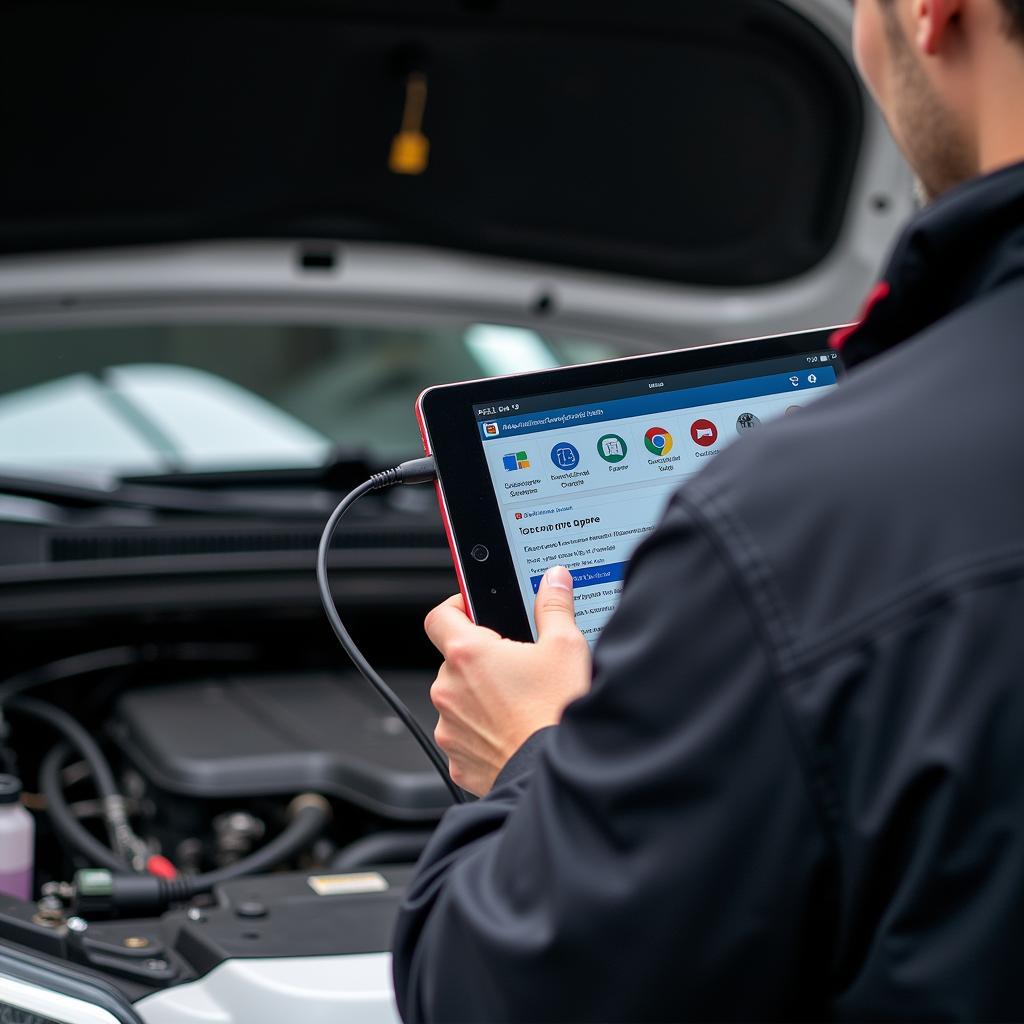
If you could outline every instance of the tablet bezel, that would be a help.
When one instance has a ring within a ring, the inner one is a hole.
[[[426,454],[434,456],[438,477],[438,500],[460,587],[472,620],[514,640],[531,641],[532,635],[481,441],[474,406],[665,376],[814,353],[826,349],[834,327],[710,345],[437,386],[426,389],[416,400],[416,413]],[[838,376],[843,372],[840,358],[835,363]]]

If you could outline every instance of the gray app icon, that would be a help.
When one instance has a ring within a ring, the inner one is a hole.
[[[741,414],[738,418],[736,426],[738,434],[742,435],[757,428],[761,423],[760,419],[752,413],[746,412]]]

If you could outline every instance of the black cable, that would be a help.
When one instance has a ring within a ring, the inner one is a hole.
[[[435,478],[436,468],[432,457],[409,462],[374,476],[351,491],[334,510],[324,529],[317,553],[316,570],[319,593],[326,615],[339,642],[363,678],[376,690],[411,733],[443,780],[455,803],[466,802],[466,795],[451,779],[444,756],[415,719],[409,709],[373,668],[354,642],[343,623],[335,605],[328,578],[328,557],[333,536],[341,519],[357,501],[367,493],[382,490],[400,483],[408,484],[429,482]]]
[[[130,865],[115,854],[89,831],[73,814],[64,796],[61,770],[72,749],[66,742],[60,742],[49,751],[40,767],[40,790],[45,797],[47,813],[56,834],[69,848],[83,856],[90,865],[100,866],[121,873],[131,872]]]

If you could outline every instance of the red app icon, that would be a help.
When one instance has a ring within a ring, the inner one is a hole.
[[[718,430],[715,424],[709,420],[705,419],[698,419],[691,426],[691,437],[696,444],[702,447],[709,447],[715,444],[718,439]]]
[[[516,513],[515,515],[515,519],[517,520],[521,520],[524,516],[520,513]]]

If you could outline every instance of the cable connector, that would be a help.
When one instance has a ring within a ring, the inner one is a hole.
[[[86,919],[116,917],[153,916],[163,913],[171,902],[184,902],[195,893],[189,875],[170,878],[149,874],[117,874],[106,869],[90,868],[77,871],[73,879],[74,892],[72,903],[75,913]]]
[[[388,470],[373,475],[370,479],[369,491],[380,491],[399,484],[409,485],[413,484],[430,483],[436,478],[436,465],[433,457],[429,456],[424,458],[408,461]]]

